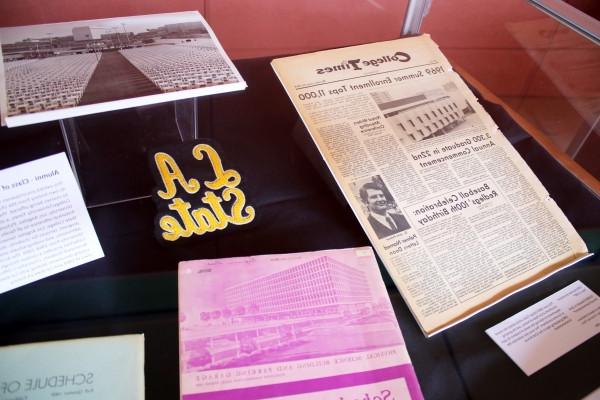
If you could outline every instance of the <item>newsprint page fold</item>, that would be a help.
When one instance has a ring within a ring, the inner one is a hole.
[[[428,35],[276,59],[272,65],[362,226],[426,336],[431,336],[465,319],[510,295],[588,256],[585,244],[537,178],[504,136]]]

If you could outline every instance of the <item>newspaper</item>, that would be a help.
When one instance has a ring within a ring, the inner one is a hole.
[[[508,296],[589,255],[585,244],[537,178],[504,136],[428,35],[277,59],[272,65],[357,217],[426,336],[440,332]]]

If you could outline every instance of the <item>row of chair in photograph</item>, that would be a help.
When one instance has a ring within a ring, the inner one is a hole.
[[[216,49],[202,46],[180,45],[164,45],[159,45],[140,48],[127,49],[120,51],[128,60],[164,92],[174,91],[212,86],[236,81],[235,75]]]
[[[7,72],[25,65],[39,61],[38,59],[23,59],[21,60],[5,61],[4,65],[5,69],[6,73]]]
[[[8,109],[8,116],[36,112],[74,106],[78,104],[89,81],[98,63],[100,55],[92,54],[77,54],[33,60],[6,62],[6,74]]]

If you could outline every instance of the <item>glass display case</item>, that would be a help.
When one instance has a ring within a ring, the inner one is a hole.
[[[368,246],[369,242],[269,64],[273,57],[393,39],[417,29],[430,34],[503,132],[559,205],[593,253],[600,249],[600,165],[597,160],[600,111],[600,46],[523,1],[493,2],[414,2],[408,15],[406,1],[303,2],[186,0],[170,2],[115,1],[110,8],[98,0],[88,0],[85,5],[5,2],[0,5],[0,26],[8,26],[200,9],[248,85],[244,91],[202,97],[179,103],[164,103],[0,130],[0,169],[60,152],[70,152],[86,203],[105,257],[0,295],[0,345],[133,333],[145,333],[146,399],[173,399],[179,397],[179,370],[177,265],[180,261]],[[600,387],[595,364],[600,357],[600,335],[592,338],[528,378],[486,334],[485,330],[577,280],[600,294],[600,264],[595,256],[516,294],[461,323],[428,339],[424,336],[383,266],[379,265],[422,389],[426,399],[581,399]],[[257,218],[247,229],[204,236],[171,247],[155,239],[156,205],[150,194],[155,186],[148,163],[148,151],[193,139],[196,135],[219,143],[229,161],[243,177],[247,197],[255,209]]]

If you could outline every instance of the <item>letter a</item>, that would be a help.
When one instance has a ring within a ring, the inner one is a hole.
[[[175,185],[177,179],[185,191],[190,194],[198,192],[200,188],[200,184],[197,179],[192,178],[187,182],[179,167],[173,158],[168,153],[159,152],[154,155],[155,162],[165,187],[165,191],[158,190],[157,193],[161,198],[167,200],[173,198],[177,192],[177,189]]]

